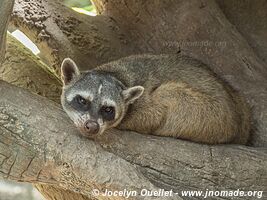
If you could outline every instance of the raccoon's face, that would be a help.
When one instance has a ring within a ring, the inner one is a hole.
[[[127,88],[119,81],[111,75],[92,71],[82,74],[81,75],[75,63],[70,59],[68,58],[63,61],[61,68],[62,78],[64,84],[61,99],[62,106],[68,115],[79,129],[82,134],[87,137],[93,137],[96,135],[101,134],[106,130],[110,128],[115,127],[119,124],[125,115],[129,104],[133,103],[137,99],[141,96],[144,90],[143,86],[138,86]]]

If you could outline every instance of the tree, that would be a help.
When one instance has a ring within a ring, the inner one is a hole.
[[[6,33],[9,17],[11,16],[10,24],[19,28],[38,45],[42,53],[43,62],[35,57],[9,37],[6,58],[1,68],[2,80],[0,84],[0,173],[3,178],[19,181],[34,183],[47,199],[103,199],[101,196],[93,196],[93,188],[102,192],[106,189],[111,190],[134,190],[139,191],[144,188],[151,190],[163,189],[178,192],[185,190],[233,190],[237,189],[263,191],[267,186],[267,133],[267,60],[267,28],[265,24],[267,20],[267,5],[265,1],[206,1],[190,0],[186,1],[104,0],[93,0],[99,16],[92,17],[79,14],[64,6],[60,0],[16,0],[12,14],[13,0],[1,0],[0,5],[0,60],[3,61],[6,41]],[[207,63],[213,71],[244,95],[252,108],[254,129],[249,146],[229,145],[209,146],[175,139],[141,135],[137,133],[111,130],[103,137],[93,141],[82,138],[57,103],[48,100],[58,101],[60,92],[59,71],[60,62],[66,57],[72,57],[82,69],[89,69],[103,63],[129,55],[142,53],[184,53]],[[133,199],[189,199],[178,194],[172,197],[145,197],[138,195]],[[24,89],[6,83],[10,82],[46,97],[37,96]],[[251,199],[251,197],[237,197],[237,199]],[[117,197],[110,197],[105,199],[125,199]],[[209,199],[220,199],[218,196]],[[200,199],[203,197],[196,197],[192,199]]]

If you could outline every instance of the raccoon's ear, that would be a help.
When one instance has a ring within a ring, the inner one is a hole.
[[[135,87],[131,87],[122,91],[122,93],[123,97],[126,102],[126,103],[130,104],[134,102],[136,100],[142,95],[144,91],[144,87],[140,86],[133,86]]]
[[[61,77],[64,84],[64,85],[68,85],[74,78],[80,75],[80,72],[77,66],[73,60],[69,58],[65,58],[62,63],[61,66]]]

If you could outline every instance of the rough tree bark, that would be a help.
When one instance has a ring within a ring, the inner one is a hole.
[[[43,96],[58,103],[61,101],[59,97],[61,93],[61,82],[59,78],[55,76],[52,72],[50,72],[45,64],[41,62],[39,58],[34,55],[19,42],[15,39],[12,36],[8,35],[7,40],[7,47],[6,51],[5,60],[0,68],[0,79],[13,84],[14,85],[25,88],[36,94]]]
[[[10,15],[11,12],[13,7],[14,1],[13,1],[4,0],[0,2],[0,22],[0,65],[1,65],[4,59],[6,39],[7,25],[9,21]]]
[[[100,16],[92,17],[80,14],[62,5],[62,0],[45,1],[29,0],[30,1],[20,0],[16,0],[15,6],[12,16],[11,23],[19,28],[42,49],[43,56],[47,58],[46,60],[50,67],[58,72],[58,67],[63,59],[66,57],[71,57],[84,69],[92,68],[104,62],[134,53],[134,51],[123,37],[121,31],[110,17]]]
[[[36,42],[50,67],[58,73],[59,64],[64,57],[71,57],[85,70],[105,62],[131,54],[140,53],[185,53],[206,62],[217,74],[246,96],[253,110],[254,129],[250,147],[231,145],[208,146],[167,138],[140,135],[136,133],[122,132],[114,130],[96,141],[87,140],[78,136],[77,132],[58,105],[0,81],[0,171],[0,175],[5,178],[42,184],[37,186],[48,199],[106,199],[92,196],[92,189],[121,190],[125,188],[139,191],[143,188],[155,190],[159,188],[172,189],[177,192],[183,190],[224,190],[229,189],[266,190],[267,176],[267,133],[267,72],[265,56],[267,47],[266,26],[261,27],[266,17],[266,4],[255,3],[251,6],[247,1],[240,6],[233,1],[178,1],[112,0],[94,0],[99,16],[91,17],[78,14],[62,6],[61,1],[16,0],[15,8],[12,15],[11,23],[17,26]],[[8,18],[8,12],[3,12],[3,5],[0,9],[1,20]],[[35,93],[46,94],[38,91],[43,87],[35,89],[24,86]],[[156,198],[139,196],[134,199],[154,199]],[[167,199],[187,199],[184,197],[175,196]],[[6,26],[1,26],[0,32],[6,30]],[[33,75],[25,74],[35,82]],[[42,84],[48,81],[39,77]],[[7,5],[13,1],[2,1]],[[13,80],[5,74],[7,81]],[[0,45],[4,48],[2,36]],[[236,9],[243,11],[237,15]],[[107,199],[118,199],[113,196]],[[236,199],[247,199],[241,196]],[[259,10],[254,16],[254,10]],[[20,66],[27,66],[22,62]],[[200,197],[189,199],[202,199]]]

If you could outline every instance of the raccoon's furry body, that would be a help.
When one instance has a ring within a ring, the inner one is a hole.
[[[125,88],[137,86],[144,86],[144,93],[124,110],[123,117],[116,127],[123,130],[130,130],[145,134],[152,134],[162,136],[168,136],[199,142],[210,144],[231,143],[236,143],[245,144],[248,140],[250,128],[250,111],[244,99],[227,84],[215,75],[207,66],[200,62],[189,57],[181,55],[140,55],[128,57],[102,65],[94,69],[92,73],[98,73],[105,77],[106,75],[111,76],[123,84]]]

